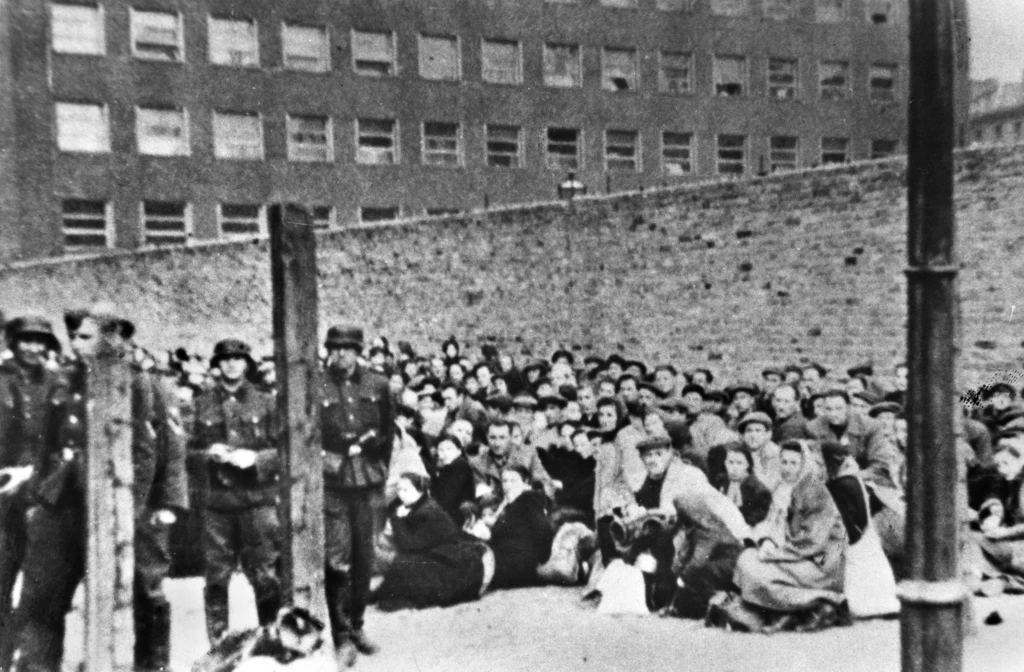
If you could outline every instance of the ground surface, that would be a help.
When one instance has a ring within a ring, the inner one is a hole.
[[[871,621],[814,634],[752,635],[705,629],[699,622],[651,617],[599,617],[592,603],[580,601],[580,589],[545,587],[489,594],[477,602],[450,608],[384,614],[371,609],[365,629],[383,648],[377,656],[360,658],[355,670],[365,672],[443,672],[496,670],[542,672],[568,670],[647,672],[694,669],[709,672],[791,672],[899,671],[899,625],[897,621]],[[1024,597],[1001,597],[976,600],[977,633],[966,642],[965,669],[974,672],[1021,672],[1024,668]],[[172,660],[174,672],[186,672],[206,648],[201,579],[170,580],[166,586],[173,605]],[[255,625],[252,597],[245,582],[236,578],[232,585],[232,627]],[[76,611],[69,623],[69,659],[80,650],[81,624]],[[996,627],[979,624],[990,613],[997,610],[1005,621]]]

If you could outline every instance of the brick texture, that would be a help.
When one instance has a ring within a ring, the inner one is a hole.
[[[514,351],[546,355],[561,345],[604,355],[621,348],[653,362],[670,361],[687,368],[705,364],[727,376],[757,374],[763,365],[810,358],[838,368],[872,358],[883,370],[904,356],[906,309],[906,226],[905,161],[899,159],[804,171],[741,182],[712,182],[682,187],[488,211],[443,219],[413,220],[327,232],[320,237],[321,326],[348,319],[426,352],[450,334],[476,345],[491,340]],[[269,259],[266,240],[0,266],[0,292],[7,315],[35,309],[58,319],[62,308],[102,299],[117,301],[139,323],[140,341],[156,349],[183,346],[208,354],[215,340],[230,335],[248,339],[263,353],[271,350]],[[962,361],[966,383],[981,382],[1015,367],[1024,353],[1024,228],[1024,146],[969,150],[958,154],[956,188],[963,326]]]

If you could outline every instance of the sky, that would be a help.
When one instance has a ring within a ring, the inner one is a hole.
[[[971,39],[971,79],[995,78],[1005,82],[1021,82],[1024,78],[1024,15],[1024,0],[968,0],[968,5]]]

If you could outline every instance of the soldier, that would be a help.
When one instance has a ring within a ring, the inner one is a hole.
[[[273,622],[281,605],[281,588],[276,569],[279,556],[279,523],[276,506],[278,464],[276,410],[273,396],[260,390],[247,379],[247,374],[255,365],[249,345],[239,340],[227,339],[216,344],[210,364],[220,371],[219,381],[211,391],[197,399],[191,449],[205,461],[208,478],[208,487],[202,537],[205,566],[204,600],[207,631],[211,646],[215,646],[229,627],[228,590],[232,574],[239,562],[254,591],[260,626]]]
[[[64,620],[76,588],[85,571],[86,532],[82,451],[87,448],[85,383],[88,369],[98,354],[110,353],[125,357],[131,352],[127,338],[134,326],[102,306],[88,311],[74,314],[67,320],[72,347],[79,359],[67,365],[68,383],[65,393],[54,398],[49,409],[46,449],[37,462],[36,498],[40,505],[30,518],[22,594],[17,613],[19,653],[19,671],[59,671],[63,654]],[[156,379],[133,366],[131,386],[135,572],[133,596],[136,639],[135,663],[138,670],[166,670],[169,665],[170,606],[161,588],[170,568],[167,531],[188,504],[184,462],[184,437],[174,408],[168,404],[169,397]]]
[[[7,344],[14,358],[0,363],[0,471],[5,482],[0,484],[0,670],[9,669],[15,641],[12,617],[12,594],[16,576],[21,568],[26,542],[26,515],[31,502],[26,486],[33,474],[33,465],[42,449],[48,403],[61,386],[60,376],[46,366],[52,352],[60,352],[60,345],[49,322],[39,317],[30,316],[12,320],[6,327]]]
[[[322,400],[322,443],[324,452],[325,560],[325,582],[329,615],[339,664],[347,668],[355,663],[357,652],[370,656],[379,649],[363,632],[363,618],[368,599],[374,556],[374,508],[383,496],[395,428],[392,403],[386,379],[358,362],[363,346],[363,329],[352,326],[334,326],[329,329],[325,344],[328,353]]]

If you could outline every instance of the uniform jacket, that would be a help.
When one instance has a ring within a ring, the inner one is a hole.
[[[827,441],[838,442],[848,446],[850,453],[861,467],[861,475],[866,483],[898,489],[898,479],[901,457],[892,438],[886,435],[880,424],[873,420],[851,412],[848,416],[846,430],[841,436],[836,433],[824,418],[817,418],[808,423],[808,430],[812,437],[820,443]]]
[[[14,359],[0,363],[0,467],[23,466],[34,464],[43,449],[48,421],[48,407],[55,396],[62,395],[63,380],[61,375],[44,367],[34,370],[23,368]]]
[[[232,510],[274,504],[277,496],[277,479],[279,466],[278,449],[279,424],[276,419],[276,402],[273,396],[259,390],[247,380],[233,394],[219,384],[196,400],[191,447],[192,451],[205,451],[218,442],[234,448],[253,450],[257,455],[255,466],[244,470],[226,464],[215,462],[203,453],[197,453],[205,464],[209,485],[206,505],[213,510]]]
[[[395,432],[394,409],[387,380],[381,375],[358,364],[350,375],[332,369],[324,376],[321,415],[322,442],[324,453],[324,487],[335,489],[381,487],[385,484]],[[358,453],[350,454],[358,446]]]

